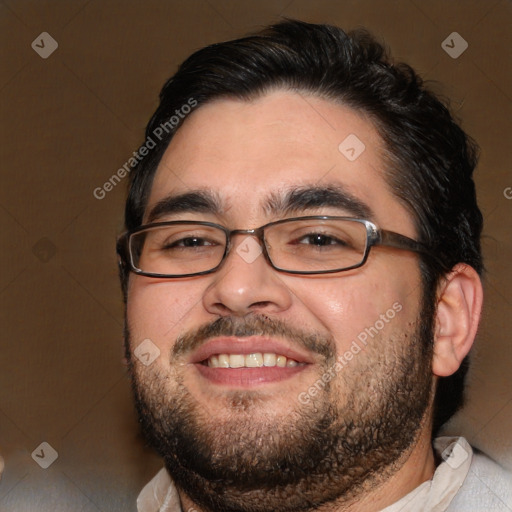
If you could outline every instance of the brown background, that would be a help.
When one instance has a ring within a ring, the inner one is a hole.
[[[260,1],[214,0],[136,1],[100,0],[78,1],[4,0],[0,5],[2,74],[0,80],[2,118],[0,212],[1,245],[0,278],[0,452],[7,462],[0,488],[0,511],[133,511],[136,494],[162,464],[140,441],[122,356],[122,310],[113,241],[121,229],[126,180],[99,201],[92,192],[110,178],[143,140],[143,129],[157,103],[157,93],[182,59],[200,46],[242,35],[283,16],[337,24],[345,28],[367,27],[390,45],[396,58],[411,63],[425,78],[441,82],[434,88],[450,97],[464,128],[481,144],[482,154],[476,178],[481,206],[486,219],[484,247],[488,269],[485,310],[471,374],[468,405],[449,427],[511,468],[512,464],[512,412],[510,320],[511,307],[512,201],[504,196],[512,185],[510,162],[512,76],[510,62],[512,9],[509,0],[438,1],[402,0],[398,1],[286,0]],[[49,442],[60,455],[48,470],[41,469],[30,456],[42,441]],[[49,32],[60,46],[48,59],[42,59],[30,46],[41,32]],[[470,46],[457,60],[449,57],[440,43],[455,30]]]

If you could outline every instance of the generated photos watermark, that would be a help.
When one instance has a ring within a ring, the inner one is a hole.
[[[56,461],[58,457],[58,453],[50,444],[46,442],[42,442],[31,454],[32,459],[43,469],[47,469]]]
[[[96,199],[101,200],[105,198],[107,194],[111,191],[130,173],[132,169],[146,157],[157,145],[157,139],[159,143],[165,136],[175,129],[178,125],[199,103],[192,96],[187,103],[183,104],[180,108],[175,110],[175,115],[172,116],[153,130],[152,134],[147,137],[145,141],[138,150],[133,152],[133,156],[128,159],[101,187],[96,187],[93,191],[93,195]]]
[[[148,338],[142,341],[134,350],[134,355],[146,366],[151,365],[160,355],[160,349]]]
[[[349,349],[339,356],[336,361],[313,385],[309,387],[307,391],[302,392],[298,395],[298,399],[301,404],[305,405],[310,402],[312,397],[314,397],[342,370],[348,365],[350,361],[366,347],[369,341],[369,338],[373,339],[403,308],[402,303],[396,302],[385,313],[380,315],[378,320],[372,325],[362,330],[352,342]]]

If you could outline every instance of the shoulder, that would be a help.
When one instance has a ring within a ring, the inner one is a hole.
[[[512,508],[512,472],[502,467],[483,453],[474,449],[471,464],[466,477],[461,487],[446,512],[480,512],[484,511],[495,512],[509,512]]]

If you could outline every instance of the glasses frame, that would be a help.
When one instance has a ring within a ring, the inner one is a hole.
[[[236,235],[246,234],[256,237],[260,243],[265,259],[274,270],[288,274],[307,275],[333,274],[359,268],[365,264],[368,258],[371,248],[375,246],[382,246],[405,250],[429,256],[435,258],[426,245],[404,235],[379,228],[374,222],[364,219],[350,217],[317,215],[288,218],[268,223],[255,229],[239,229],[231,230],[219,224],[203,221],[182,220],[150,223],[124,233],[117,240],[116,249],[122,265],[127,266],[133,273],[147,277],[176,279],[210,274],[216,272],[224,263],[232,248],[232,238]],[[367,239],[364,253],[361,262],[349,267],[330,270],[312,271],[303,271],[289,270],[276,266],[272,261],[268,252],[265,236],[265,231],[268,227],[301,220],[343,220],[361,223],[365,226]],[[186,274],[162,274],[145,272],[134,265],[130,243],[131,237],[136,234],[153,228],[167,225],[197,225],[217,228],[225,233],[226,239],[226,246],[220,263],[212,269],[204,271]]]

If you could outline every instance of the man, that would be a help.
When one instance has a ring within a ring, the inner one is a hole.
[[[439,429],[461,405],[468,355],[476,334],[482,302],[480,236],[482,225],[471,174],[476,164],[476,147],[407,65],[393,65],[380,45],[364,32],[346,33],[335,27],[286,21],[251,37],[207,47],[189,57],[162,89],[160,105],[147,127],[146,148],[132,175],[126,210],[126,234],[119,239],[120,268],[126,303],[126,348],[140,420],[146,436],[165,461],[165,467],[138,497],[139,511],[440,511],[507,510],[511,476],[460,438],[435,438]]]

